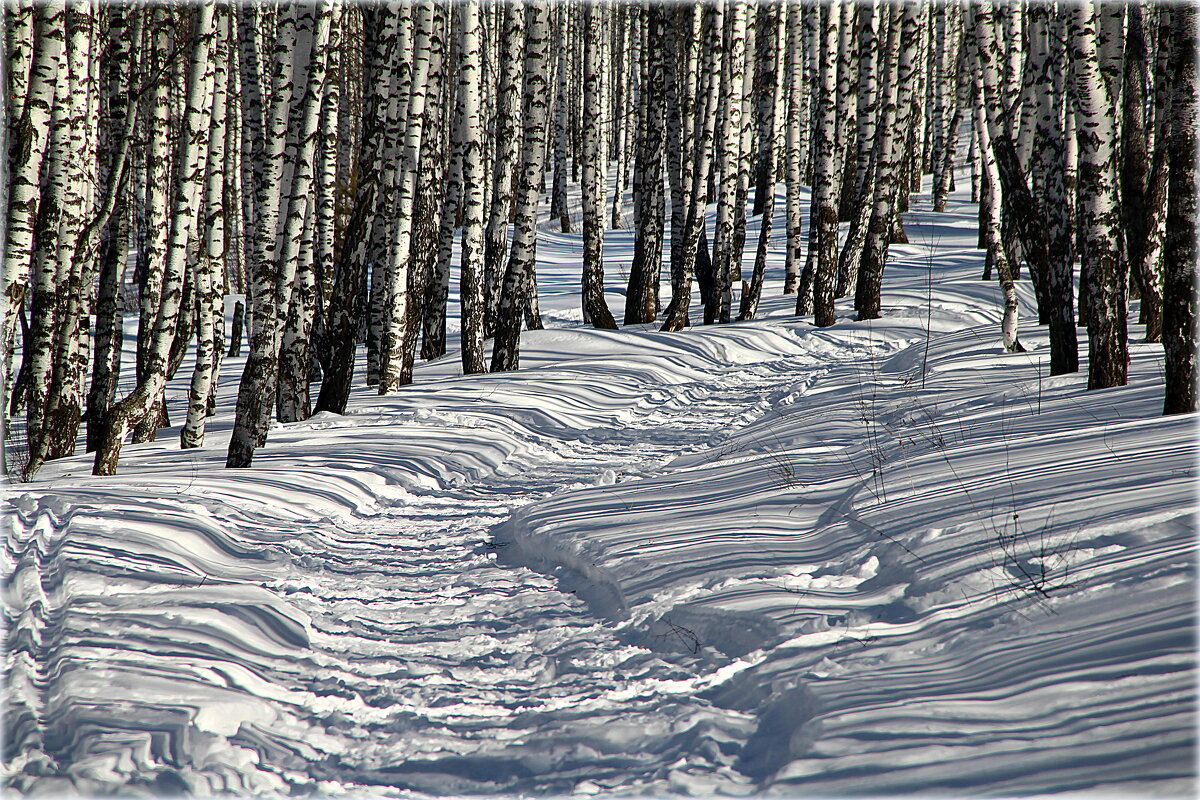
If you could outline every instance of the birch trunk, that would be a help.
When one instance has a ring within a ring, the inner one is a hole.
[[[12,349],[18,314],[24,303],[30,277],[34,238],[41,189],[40,178],[47,147],[56,85],[65,55],[65,3],[51,0],[35,6],[27,86],[23,96],[17,95],[22,102],[20,117],[10,120],[14,125],[8,150],[9,180],[6,214],[6,240],[4,245],[2,330],[0,343],[6,366],[12,363],[8,356]],[[19,77],[24,71],[19,65],[21,51],[15,51],[12,58],[19,63],[10,65]]]
[[[817,252],[813,288],[812,308],[815,326],[826,327],[835,323],[834,310],[838,225],[837,191],[835,185],[841,178],[837,170],[836,114],[838,74],[837,58],[839,6],[835,3],[822,7],[820,79],[814,122],[815,131],[814,173],[811,218],[814,235],[810,237],[810,248],[815,246]],[[800,291],[795,313],[808,313],[806,292]]]
[[[788,108],[784,126],[786,130],[786,246],[784,294],[795,293],[798,288],[800,273],[800,261],[803,242],[800,193],[803,176],[802,128],[801,119],[806,112],[802,105],[804,78],[802,39],[802,21],[805,7],[790,3],[787,7],[788,43],[787,87]]]
[[[486,174],[482,157],[483,143],[483,123],[480,98],[482,58],[480,15],[478,0],[466,0],[458,6],[460,59],[456,133],[458,157],[461,167],[463,202],[463,218],[461,238],[460,298],[461,308],[461,356],[465,374],[486,372],[484,356],[485,297],[484,232],[484,186]]]
[[[693,165],[689,192],[685,234],[678,269],[672,269],[672,299],[666,313],[662,331],[678,331],[688,326],[693,276],[698,270],[697,262],[702,248],[707,248],[703,240],[706,193],[717,112],[717,99],[720,87],[720,67],[723,56],[723,3],[719,0],[704,10],[705,19],[702,38],[704,58],[700,88],[695,97],[695,132],[694,151],[691,155]]]
[[[1127,380],[1126,274],[1119,245],[1120,221],[1116,182],[1117,144],[1115,125],[1115,108],[1107,80],[1101,71],[1097,43],[1098,10],[1089,0],[1070,10],[1068,40],[1072,55],[1078,138],[1078,187],[1082,216],[1080,223],[1086,233],[1081,266],[1087,273],[1089,361],[1089,390],[1125,385]]]
[[[406,373],[411,371],[411,365],[406,369],[404,338],[409,319],[411,300],[408,287],[411,258],[412,230],[420,154],[425,124],[425,108],[427,100],[427,81],[430,63],[430,40],[433,33],[434,5],[427,0],[418,6],[414,32],[413,70],[407,108],[405,130],[399,170],[395,225],[387,260],[387,292],[389,299],[381,349],[379,394],[386,394],[397,391],[405,382]]]
[[[549,112],[547,83],[549,38],[549,8],[546,0],[531,0],[525,5],[524,104],[522,124],[520,184],[517,196],[515,229],[512,245],[501,288],[491,366],[492,372],[513,370],[519,367],[519,339],[521,319],[533,281],[536,258],[536,214],[544,174],[546,129]]]
[[[189,388],[187,415],[180,433],[182,450],[203,446],[209,397],[219,361],[216,327],[223,324],[223,288],[220,272],[224,262],[225,238],[222,223],[224,213],[222,196],[227,92],[226,10],[218,7],[215,17],[212,56],[214,71],[204,202],[203,234],[204,240],[203,251],[195,263],[193,277],[196,288],[198,319],[196,361]]]
[[[162,299],[158,307],[147,355],[145,377],[140,377],[135,390],[112,407],[107,416],[103,434],[97,448],[93,468],[94,475],[109,475],[115,473],[123,440],[134,420],[151,412],[166,383],[167,362],[181,312],[181,293],[187,262],[187,248],[202,184],[207,144],[206,132],[211,101],[213,67],[210,50],[214,33],[215,3],[195,6],[192,43],[187,68],[187,88],[184,118],[176,155],[179,170],[175,185],[168,243],[162,281]]]
[[[1194,167],[1197,157],[1198,110],[1195,37],[1197,14],[1195,7],[1180,5],[1161,10],[1170,17],[1160,46],[1168,45],[1170,49],[1169,74],[1175,78],[1164,136],[1171,164],[1168,193],[1167,230],[1164,282],[1163,342],[1165,358],[1165,389],[1164,414],[1193,412],[1197,407],[1196,259],[1197,177]]]
[[[503,6],[505,23],[503,38],[500,47],[500,84],[497,91],[495,120],[492,136],[497,150],[492,175],[492,199],[487,222],[484,260],[485,286],[485,332],[489,337],[495,333],[497,311],[500,300],[500,286],[505,270],[505,255],[509,224],[514,207],[513,187],[521,138],[522,45],[525,25],[523,0],[515,0]]]
[[[264,236],[265,251],[273,256],[270,272],[255,276],[256,289],[251,348],[239,387],[236,417],[226,463],[230,468],[250,467],[255,449],[265,444],[280,369],[279,356],[283,328],[300,262],[303,229],[311,200],[317,132],[331,21],[331,8],[326,4],[317,8],[296,8],[295,65],[283,31],[276,45],[277,74],[270,135],[285,139],[290,106],[294,106],[294,124],[297,129],[297,146],[290,193],[283,211],[282,229],[277,244]],[[278,141],[267,143],[279,170],[269,167],[271,173],[264,183],[268,187],[279,186],[283,151]]]
[[[600,44],[604,36],[603,9],[595,4],[582,6],[583,22],[583,116],[582,122],[583,152],[582,170],[583,254],[582,291],[584,316],[595,328],[616,329],[616,323],[604,297],[603,228],[604,205],[603,192],[606,176],[607,151],[601,117],[603,105],[602,71],[604,67]]]
[[[645,47],[647,81],[643,87],[644,107],[643,127],[639,132],[634,181],[636,210],[634,250],[626,299],[624,325],[652,322],[659,312],[658,279],[661,269],[665,216],[665,200],[663,188],[663,160],[665,140],[665,47]],[[653,4],[643,9],[647,34],[652,41],[662,42],[667,32],[667,7]]]

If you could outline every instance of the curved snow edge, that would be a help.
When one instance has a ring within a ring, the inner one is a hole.
[[[552,543],[544,532],[532,533],[529,528],[526,509],[519,509],[506,521],[492,528],[493,545],[497,548],[497,562],[507,566],[522,566],[553,577],[557,580],[562,591],[574,594],[586,603],[593,614],[600,618],[612,621],[621,621],[629,618],[628,605],[616,578],[607,571],[590,562],[577,550],[562,543]]]

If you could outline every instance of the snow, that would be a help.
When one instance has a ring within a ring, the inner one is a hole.
[[[998,286],[981,281],[972,207],[961,196],[939,215],[919,196],[885,274],[884,319],[858,323],[844,300],[835,327],[817,330],[781,296],[782,246],[776,241],[759,320],[662,334],[649,324],[602,332],[582,327],[577,306],[580,236],[553,232],[544,212],[537,254],[545,330],[523,334],[520,372],[462,377],[457,352],[418,368],[416,383],[389,397],[356,388],[347,412],[274,427],[250,470],[223,469],[242,358],[224,364],[219,411],[200,450],[178,451],[178,427],[160,432],[158,442],[126,447],[117,477],[93,478],[84,455],[49,463],[34,482],[7,487],[5,571],[6,784],[23,793],[507,794],[1026,795],[1038,794],[1189,795],[1195,794],[1195,415],[1162,418],[1162,352],[1134,327],[1129,387],[1086,392],[1086,371],[1050,378],[1046,330],[1033,324],[1031,286],[1020,280],[1023,354],[1002,352]],[[606,238],[609,303],[619,315],[632,234],[613,230]],[[189,362],[167,390],[173,420],[182,422]]]

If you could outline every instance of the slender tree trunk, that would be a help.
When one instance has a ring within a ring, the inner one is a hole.
[[[1163,342],[1165,357],[1165,389],[1164,414],[1193,412],[1197,409],[1197,388],[1196,271],[1197,177],[1194,166],[1197,162],[1198,111],[1195,39],[1197,12],[1193,6],[1177,5],[1159,11],[1170,15],[1160,47],[1169,42],[1170,53],[1169,72],[1174,79],[1165,137],[1171,165],[1168,190],[1167,237],[1164,278]]]
[[[522,77],[522,46],[524,31],[524,0],[514,0],[503,6],[505,25],[499,52],[500,84],[497,91],[495,120],[492,137],[496,147],[496,155],[492,176],[493,193],[487,222],[484,260],[485,286],[485,334],[491,336],[495,333],[497,311],[500,300],[500,286],[505,270],[505,256],[509,224],[514,208],[512,190],[521,140],[520,133]]]
[[[463,220],[461,238],[461,262],[460,295],[462,324],[461,333],[462,363],[465,374],[486,372],[484,348],[485,300],[484,285],[484,190],[485,174],[482,156],[483,132],[480,97],[482,58],[479,0],[467,0],[458,6],[460,58],[456,140],[461,143],[460,161],[463,187]]]
[[[434,6],[431,0],[425,0],[417,6],[414,36],[413,70],[406,116],[406,124],[398,176],[395,228],[390,245],[387,266],[387,292],[389,299],[381,355],[379,393],[385,394],[397,391],[411,371],[411,363],[406,363],[404,341],[412,300],[408,290],[415,201],[425,123],[430,55],[430,42],[433,31]]]
[[[198,203],[205,165],[206,131],[210,115],[213,67],[210,50],[214,34],[215,3],[195,6],[194,27],[187,69],[187,91],[184,118],[176,156],[179,172],[176,180],[167,251],[163,270],[162,293],[147,354],[145,376],[140,378],[133,392],[114,405],[107,415],[105,428],[96,450],[93,472],[99,475],[115,474],[123,440],[134,420],[149,413],[165,388],[167,361],[181,311],[181,293],[187,262],[187,246]]]
[[[1071,9],[1069,39],[1073,58],[1079,154],[1078,188],[1083,216],[1081,223],[1087,233],[1082,265],[1088,276],[1089,390],[1125,385],[1127,379],[1126,274],[1119,243],[1120,221],[1116,182],[1117,144],[1115,125],[1115,108],[1108,83],[1101,71],[1097,47],[1097,10],[1089,0]]]
[[[23,97],[14,90],[9,102],[23,101],[19,119],[15,118],[8,151],[8,192],[3,274],[2,351],[6,365],[13,363],[8,357],[12,349],[18,314],[24,302],[30,278],[35,226],[41,193],[40,177],[48,143],[55,89],[65,57],[65,4],[51,1],[35,5],[27,86]],[[9,67],[19,79],[23,72],[19,62],[22,51],[11,52]]]
[[[702,37],[704,58],[701,83],[695,98],[695,136],[691,185],[688,195],[689,206],[686,219],[686,229],[678,269],[672,269],[672,299],[666,313],[662,331],[679,331],[688,326],[693,274],[704,271],[700,261],[702,253],[707,254],[707,245],[704,239],[704,213],[711,154],[714,141],[718,94],[720,85],[720,66],[723,56],[723,5],[713,4],[705,9],[705,19]]]
[[[604,297],[603,230],[604,203],[603,198],[607,157],[605,137],[601,118],[603,94],[603,61],[600,43],[604,37],[603,9],[595,4],[582,6],[581,12],[584,16],[583,55],[583,161],[582,165],[583,259],[582,293],[585,316],[595,328],[616,329],[616,323]]]
[[[665,215],[665,200],[663,186],[663,168],[665,137],[665,65],[666,44],[645,49],[647,81],[643,87],[645,112],[639,136],[634,178],[635,206],[641,210],[636,219],[634,250],[626,299],[624,325],[652,322],[659,312],[658,279],[661,268]],[[656,4],[643,9],[648,38],[655,42],[663,42],[668,32],[668,7]]]
[[[279,350],[293,287],[300,265],[303,227],[308,215],[313,179],[317,134],[331,21],[330,6],[296,9],[295,74],[285,26],[276,44],[276,60],[282,74],[277,74],[270,132],[271,161],[282,162],[283,151],[275,137],[285,139],[289,106],[294,105],[298,144],[290,191],[277,244],[274,223],[268,233],[260,233],[273,262],[269,271],[255,276],[255,303],[251,347],[239,388],[236,417],[226,462],[228,468],[250,467],[255,449],[265,443],[280,369]],[[273,169],[264,182],[265,187],[278,187],[281,182]]]
[[[803,178],[802,117],[807,110],[803,107],[804,90],[804,75],[802,41],[802,21],[805,11],[803,6],[790,3],[787,7],[788,43],[787,87],[788,109],[784,125],[786,133],[786,246],[784,294],[792,294],[798,290],[800,274],[800,261],[802,249],[802,228],[800,191]]]
[[[544,172],[546,124],[549,115],[547,82],[549,39],[549,8],[545,0],[530,0],[526,5],[524,73],[525,97],[522,131],[522,168],[519,173],[520,185],[517,200],[515,230],[511,249],[502,284],[491,366],[492,372],[515,370],[519,365],[519,338],[521,318],[533,280],[536,261],[536,215]]]
[[[713,238],[713,269],[714,283],[711,301],[705,311],[705,324],[730,321],[733,272],[733,248],[739,174],[742,157],[741,146],[744,76],[746,57],[746,27],[747,5],[739,0],[730,0],[727,11],[729,32],[727,38],[726,63],[717,120],[717,158],[715,167],[718,178],[717,214]]]
[[[835,109],[836,105],[838,24],[840,9],[836,3],[822,8],[820,82],[814,124],[816,134],[812,212],[814,236],[810,238],[810,248],[815,241],[817,252],[813,288],[814,325],[826,328],[834,323],[834,296],[835,292],[838,221],[836,182],[840,180],[835,153],[837,147]],[[806,313],[806,298],[802,292],[798,298],[796,313]]]
[[[193,277],[196,288],[198,316],[198,340],[195,365],[190,383],[186,419],[180,433],[182,449],[203,446],[209,398],[218,363],[217,327],[223,324],[223,287],[219,272],[224,262],[225,238],[222,223],[224,212],[222,201],[227,85],[226,61],[227,57],[226,13],[224,9],[217,8],[212,53],[215,73],[213,86],[207,159],[207,173],[204,196],[204,251],[195,263]]]

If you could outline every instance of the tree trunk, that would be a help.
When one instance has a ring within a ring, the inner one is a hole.
[[[521,317],[527,302],[527,293],[532,289],[536,258],[536,215],[544,172],[546,125],[549,113],[547,84],[549,37],[549,8],[546,0],[531,0],[526,5],[526,29],[524,67],[525,101],[522,129],[522,168],[519,173],[520,187],[517,196],[515,231],[511,249],[502,284],[491,366],[492,372],[513,370],[519,367],[519,340]]]
[[[482,55],[482,32],[478,0],[466,0],[458,6],[460,63],[456,139],[461,145],[460,156],[463,189],[463,218],[461,238],[461,263],[460,294],[462,325],[461,332],[462,363],[465,374],[486,372],[484,348],[485,300],[484,283],[484,188],[485,174],[482,156],[483,132],[480,98]]]
[[[1165,356],[1165,389],[1164,414],[1193,412],[1197,409],[1196,259],[1197,177],[1194,167],[1197,157],[1198,109],[1195,40],[1198,13],[1194,7],[1179,4],[1159,11],[1169,15],[1170,74],[1174,82],[1165,137],[1171,164],[1168,192],[1167,237],[1164,277],[1163,343]],[[1169,40],[1164,36],[1161,46]]]
[[[616,329],[617,325],[604,297],[603,228],[604,203],[603,192],[606,178],[607,150],[601,117],[603,102],[603,61],[600,43],[605,33],[603,10],[594,3],[580,8],[584,17],[583,50],[583,117],[582,121],[583,153],[582,167],[583,257],[582,291],[584,316],[595,328]]]
[[[1097,9],[1090,0],[1086,0],[1070,12],[1069,46],[1073,56],[1079,155],[1078,189],[1083,217],[1080,222],[1086,233],[1081,267],[1087,273],[1089,360],[1089,390],[1125,385],[1127,379],[1126,274],[1119,243],[1120,221],[1116,184],[1117,144],[1115,125],[1115,107],[1107,80],[1101,71],[1097,46]]]
[[[94,475],[108,475],[115,473],[123,440],[133,421],[150,413],[161,396],[167,379],[167,362],[181,311],[181,293],[187,262],[187,249],[192,224],[195,218],[205,166],[207,124],[210,116],[213,66],[210,51],[214,33],[215,3],[194,6],[194,28],[187,69],[186,98],[183,127],[179,134],[175,161],[178,166],[165,262],[162,268],[162,292],[146,357],[145,375],[141,376],[133,392],[113,406],[107,415],[102,437],[97,447],[93,468]]]
[[[500,286],[505,270],[505,256],[509,225],[514,207],[513,188],[521,139],[522,47],[525,21],[524,0],[515,0],[503,6],[505,23],[503,38],[499,49],[500,81],[496,99],[496,113],[492,136],[496,147],[496,154],[492,175],[492,198],[487,222],[484,261],[485,311],[485,334],[490,337],[495,333],[497,311],[500,300]]]

